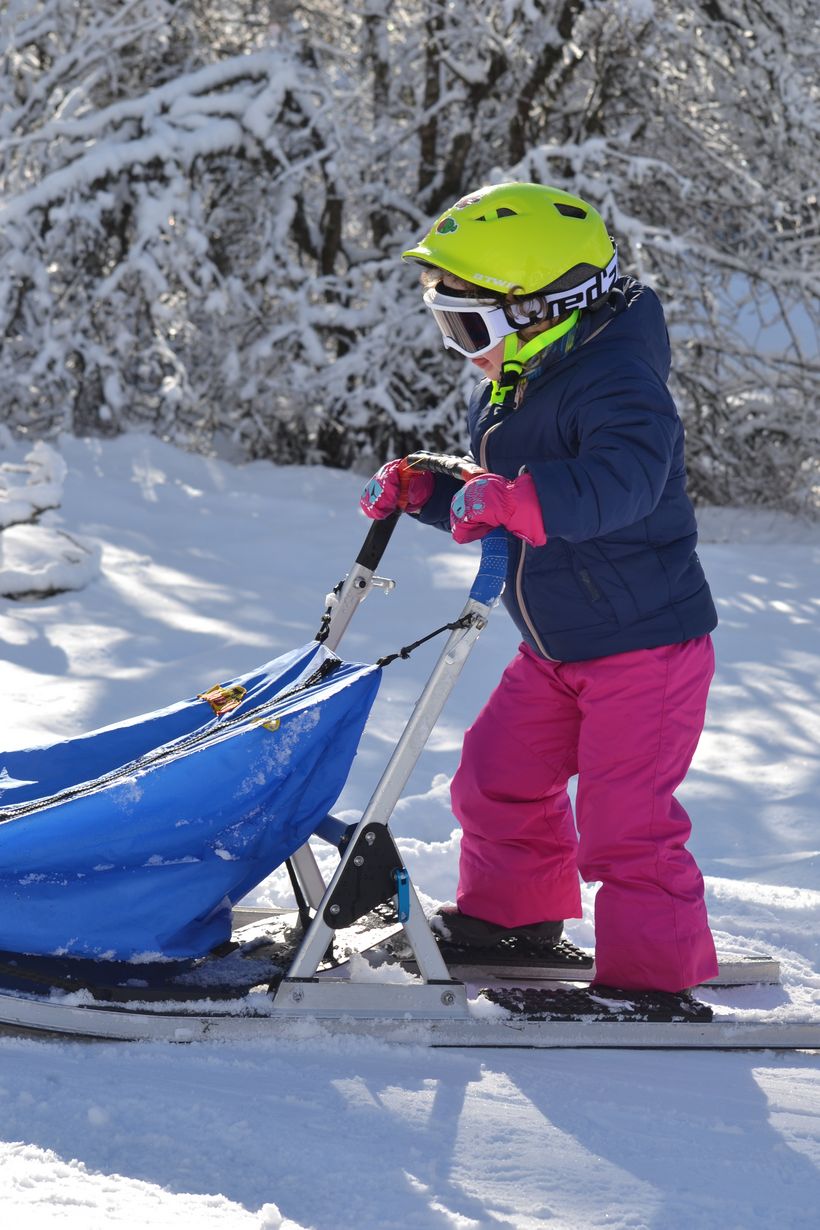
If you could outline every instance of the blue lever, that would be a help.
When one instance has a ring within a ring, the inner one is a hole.
[[[393,877],[396,883],[397,889],[397,913],[399,922],[404,923],[409,919],[410,909],[409,877],[407,870],[402,867],[393,871]]]

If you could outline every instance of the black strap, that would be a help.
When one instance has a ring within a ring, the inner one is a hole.
[[[330,602],[322,616],[319,629],[314,638],[320,644],[324,643],[329,635],[334,604]],[[338,596],[344,583],[340,580],[334,587],[332,591],[332,596]]]
[[[414,650],[434,637],[444,632],[469,627],[473,618],[469,615],[463,615],[456,621],[443,625],[425,636],[391,654],[377,660],[376,666],[383,667],[400,658],[406,660]]]

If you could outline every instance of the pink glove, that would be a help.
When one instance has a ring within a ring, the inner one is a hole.
[[[368,483],[364,489],[360,501],[360,506],[366,515],[372,519],[382,520],[397,510],[401,496],[399,468],[402,460],[397,459],[386,463]],[[412,514],[418,513],[432,494],[434,486],[434,475],[427,470],[413,470],[411,474],[406,494],[407,502],[404,510]]]
[[[501,526],[533,546],[543,546],[547,540],[540,504],[532,476],[526,473],[511,482],[496,474],[489,473],[468,481],[452,500],[450,519],[452,536],[457,543],[466,543],[484,537],[492,527]]]

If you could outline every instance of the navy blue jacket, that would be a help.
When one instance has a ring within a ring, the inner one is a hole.
[[[490,381],[480,382],[470,401],[468,421],[473,455],[486,469],[511,479],[526,469],[534,478],[548,538],[546,546],[534,549],[510,534],[510,565],[503,599],[524,640],[540,654],[560,660],[579,660],[678,643],[710,632],[718,622],[714,605],[696,550],[697,532],[693,508],[686,492],[683,426],[666,385],[670,364],[669,340],[661,306],[654,292],[631,279],[621,279],[607,304],[596,312],[583,314],[564,351],[560,342],[546,351],[541,366],[529,375],[523,400],[515,411],[500,412],[489,404]],[[449,504],[458,484],[438,475],[433,495],[418,519],[449,530]]]

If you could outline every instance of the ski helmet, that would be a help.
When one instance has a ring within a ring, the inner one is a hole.
[[[540,184],[512,182],[482,188],[461,198],[438,219],[419,243],[402,254],[404,259],[412,259],[440,268],[499,297],[537,295],[546,301],[548,317],[557,317],[578,308],[590,308],[606,298],[618,274],[616,248],[599,213],[584,200],[561,190]]]

